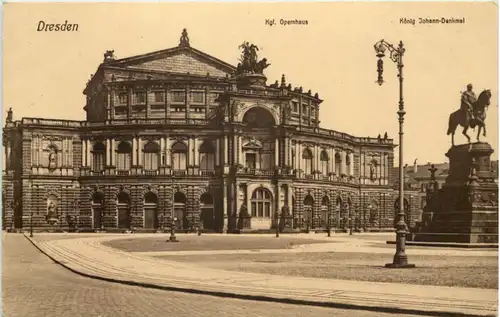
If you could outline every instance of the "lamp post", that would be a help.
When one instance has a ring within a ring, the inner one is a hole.
[[[332,212],[328,211],[327,224],[327,236],[330,237],[331,237],[331,213]]]
[[[353,217],[352,208],[354,207],[350,206],[349,207],[349,235],[352,235],[353,233]]]
[[[275,213],[275,217],[276,221],[275,219],[276,231],[276,237],[279,237],[279,212],[277,209]]]
[[[180,241],[176,239],[175,232],[175,223],[177,220],[176,216],[175,218],[174,215],[174,197],[175,199],[174,190],[174,182],[172,177],[171,182],[172,193],[171,196],[171,215],[170,220],[171,218],[170,235],[169,240],[166,241],[171,242],[178,242]]]
[[[377,83],[382,86],[383,82],[383,58],[387,49],[389,51],[391,60],[397,64],[399,83],[399,109],[397,113],[398,115],[399,127],[399,204],[398,221],[396,225],[396,252],[393,259],[393,263],[386,264],[386,267],[391,268],[406,268],[415,267],[415,265],[408,263],[408,258],[405,252],[406,234],[406,224],[404,220],[404,212],[403,179],[404,175],[403,168],[403,127],[405,111],[404,109],[403,88],[403,66],[404,68],[403,59],[405,49],[402,41],[400,41],[398,46],[396,47],[382,39],[374,45],[375,51],[378,58],[377,67],[378,76]]]
[[[77,199],[74,200],[74,204],[75,216],[74,215],[75,222],[75,232],[78,232],[79,228],[79,200]]]

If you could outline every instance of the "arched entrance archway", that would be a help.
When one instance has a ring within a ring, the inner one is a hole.
[[[313,224],[313,205],[314,201],[313,197],[309,194],[305,197],[304,202],[304,219],[306,227],[307,227],[308,222],[311,227]]]
[[[200,204],[201,220],[204,229],[212,230],[215,229],[214,226],[214,201],[212,195],[208,193],[204,193],[200,198]]]
[[[120,192],[117,196],[117,222],[118,228],[123,229],[130,229],[132,225],[132,217],[130,207],[130,197],[127,193],[123,192]]]
[[[144,228],[151,229],[156,229],[158,226],[158,210],[157,206],[158,202],[158,198],[156,194],[152,192],[147,192],[144,196],[144,205],[143,210],[144,218]]]
[[[174,195],[174,217],[178,220],[175,220],[175,223],[176,229],[188,229],[190,226],[190,222],[188,218],[186,207],[186,197],[184,193],[180,192],[176,192]]]
[[[92,228],[96,229],[100,229],[103,225],[104,200],[104,196],[101,192],[96,192],[92,197]]]
[[[276,123],[274,118],[270,111],[262,107],[253,107],[246,112],[243,117],[243,123],[246,123],[248,127],[255,128],[272,128]]]

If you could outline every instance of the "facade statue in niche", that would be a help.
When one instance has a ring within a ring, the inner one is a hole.
[[[375,160],[373,160],[370,164],[370,179],[371,181],[375,181],[377,178],[377,172],[376,170],[377,164]]]
[[[53,225],[54,224],[59,221],[58,220],[57,207],[55,203],[52,201],[50,201],[47,208],[47,212],[46,216],[47,222],[48,222]]]
[[[49,169],[55,169],[57,166],[57,154],[56,150],[52,147],[50,149],[48,160],[49,158],[49,166],[48,164]]]

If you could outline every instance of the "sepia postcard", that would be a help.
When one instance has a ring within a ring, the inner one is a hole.
[[[417,2],[117,3],[7,3],[3,6],[2,37],[2,317],[100,317],[233,316],[345,316],[360,317],[419,316],[498,316],[498,5],[493,2]]]

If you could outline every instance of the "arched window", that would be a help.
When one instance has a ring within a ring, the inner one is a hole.
[[[187,157],[188,149],[186,145],[182,142],[176,142],[172,147],[172,164],[173,170],[183,170],[183,171],[187,169]]]
[[[159,165],[160,159],[160,148],[156,142],[149,142],[144,146],[143,151],[144,157],[143,166],[145,170],[157,170]]]
[[[250,109],[244,114],[243,119],[243,123],[246,123],[248,127],[267,128],[271,128],[276,123],[272,114],[267,109],[260,107],[255,107]]]
[[[324,150],[323,150],[320,155],[320,171],[322,175],[327,175],[329,171],[328,165],[329,161],[329,158],[327,152]]]
[[[117,170],[124,171],[126,171],[130,170],[131,165],[132,153],[132,148],[129,142],[121,142],[118,146],[116,151],[117,156],[116,159],[116,166]]]
[[[335,174],[338,176],[340,176],[341,172],[341,157],[339,153],[336,153],[335,156]]]
[[[207,141],[204,141],[199,150],[200,156],[199,158],[200,162],[199,161],[200,170],[205,171],[213,171],[215,167],[215,150],[213,146],[211,141],[205,140]]]
[[[271,216],[272,195],[271,195],[270,191],[264,188],[258,188],[252,193],[251,204],[251,209],[252,217],[265,218],[270,218]]]
[[[93,146],[92,155],[92,171],[97,173],[101,173],[104,171],[106,155],[106,148],[104,144],[100,142],[98,142]]]
[[[302,154],[302,158],[304,161],[304,171],[305,175],[309,175],[312,174],[313,166],[313,156],[311,151],[309,148],[305,148]]]

